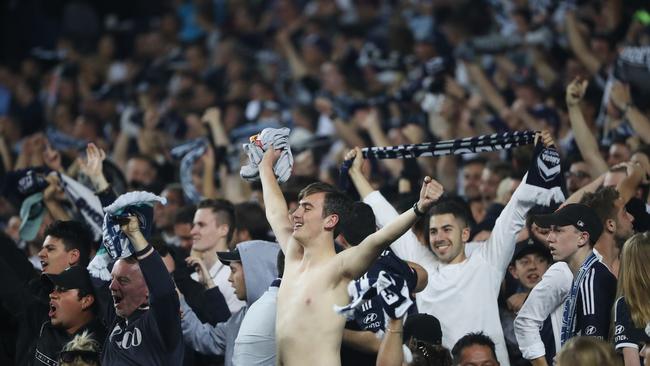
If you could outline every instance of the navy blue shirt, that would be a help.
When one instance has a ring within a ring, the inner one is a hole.
[[[616,350],[621,350],[626,347],[634,348],[639,350],[649,337],[645,333],[644,329],[636,327],[632,320],[628,305],[623,297],[620,297],[616,300],[614,312],[614,322],[615,326],[614,331],[614,342]]]
[[[596,337],[602,339],[607,339],[608,335],[611,317],[611,310],[616,298],[616,293],[617,279],[605,265],[598,261],[595,262],[582,282],[577,297],[575,335],[590,336]]]
[[[379,272],[384,271],[396,274],[405,280],[410,291],[413,292],[417,284],[417,275],[414,270],[410,268],[406,262],[402,260],[388,247],[373,264],[365,275],[371,278],[378,278]],[[360,308],[355,313],[355,320],[360,329],[375,332],[380,330],[384,331],[386,320],[379,295],[362,304]],[[408,309],[408,314],[418,313],[415,303]]]
[[[150,256],[138,261],[149,291],[149,306],[137,310],[127,319],[116,316],[113,308],[108,317],[107,322],[112,324],[103,349],[101,364],[105,366],[118,365],[182,365],[184,352],[180,319],[180,303],[170,276],[165,267],[159,254],[154,251]]]

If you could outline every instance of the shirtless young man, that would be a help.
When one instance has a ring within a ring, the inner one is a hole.
[[[369,236],[357,246],[336,254],[334,248],[335,230],[351,201],[328,184],[318,183],[307,186],[300,194],[298,208],[290,215],[284,198],[273,172],[273,166],[279,155],[279,151],[268,150],[259,166],[267,218],[286,257],[284,274],[277,301],[276,339],[278,350],[277,358],[280,365],[328,365],[340,365],[340,349],[345,319],[334,312],[333,305],[346,305],[349,301],[347,290],[348,282],[362,275],[383,250],[410,228],[418,214],[423,215],[442,195],[443,187],[437,182],[426,176],[422,187],[419,200],[414,208],[405,212],[384,228]]]

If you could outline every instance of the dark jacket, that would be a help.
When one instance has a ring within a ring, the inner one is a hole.
[[[113,306],[109,307],[107,318],[111,326],[103,348],[101,364],[104,366],[119,365],[181,365],[183,361],[183,345],[180,321],[179,302],[172,280],[165,267],[159,254],[155,252],[139,262],[146,283],[149,291],[149,305],[135,311],[127,320],[116,315]]]
[[[59,353],[67,343],[73,339],[76,335],[81,334],[85,331],[89,332],[90,336],[93,340],[97,341],[99,345],[103,344],[106,337],[107,330],[99,320],[95,319],[70,336],[65,330],[53,326],[49,320],[43,323],[37,340],[36,349],[32,365],[37,366],[47,365],[48,366],[58,365],[57,359]]]

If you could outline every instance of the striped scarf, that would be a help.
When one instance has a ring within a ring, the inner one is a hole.
[[[595,263],[599,260],[592,250],[590,255],[585,260],[581,266],[576,277],[575,278],[569,295],[566,300],[565,299],[561,335],[561,344],[564,345],[569,339],[575,335],[575,324],[576,312],[577,298],[580,287],[584,282],[594,263]]]

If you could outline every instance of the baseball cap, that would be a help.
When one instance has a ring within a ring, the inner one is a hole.
[[[93,287],[91,282],[89,273],[86,268],[76,265],[66,269],[59,274],[44,274],[42,277],[44,282],[48,283],[53,287],[59,287],[66,290],[77,289],[93,294]]]
[[[426,342],[435,345],[440,345],[442,341],[442,332],[440,323],[438,319],[431,315],[423,313],[408,315],[403,328],[404,334],[404,340],[407,341],[412,337],[418,340]]]
[[[572,225],[579,230],[589,234],[589,238],[592,244],[596,242],[600,236],[603,230],[602,222],[594,210],[587,206],[582,204],[574,203],[576,204],[569,204],[563,207],[551,214],[545,215],[538,215],[533,218],[533,222],[539,226],[545,228],[552,226],[563,226]]]
[[[225,265],[229,266],[231,262],[241,262],[241,257],[239,252],[237,248],[235,248],[235,249],[231,251],[217,252],[218,259]]]
[[[550,250],[542,243],[536,240],[532,239],[527,239],[522,241],[521,241],[516,244],[514,254],[512,258],[512,263],[521,258],[529,254],[538,254],[547,259],[549,263],[553,262],[552,256]]]
[[[43,193],[39,192],[27,197],[23,202],[20,209],[21,224],[19,230],[20,238],[27,241],[34,240],[40,228],[45,214],[45,206],[43,202]]]

